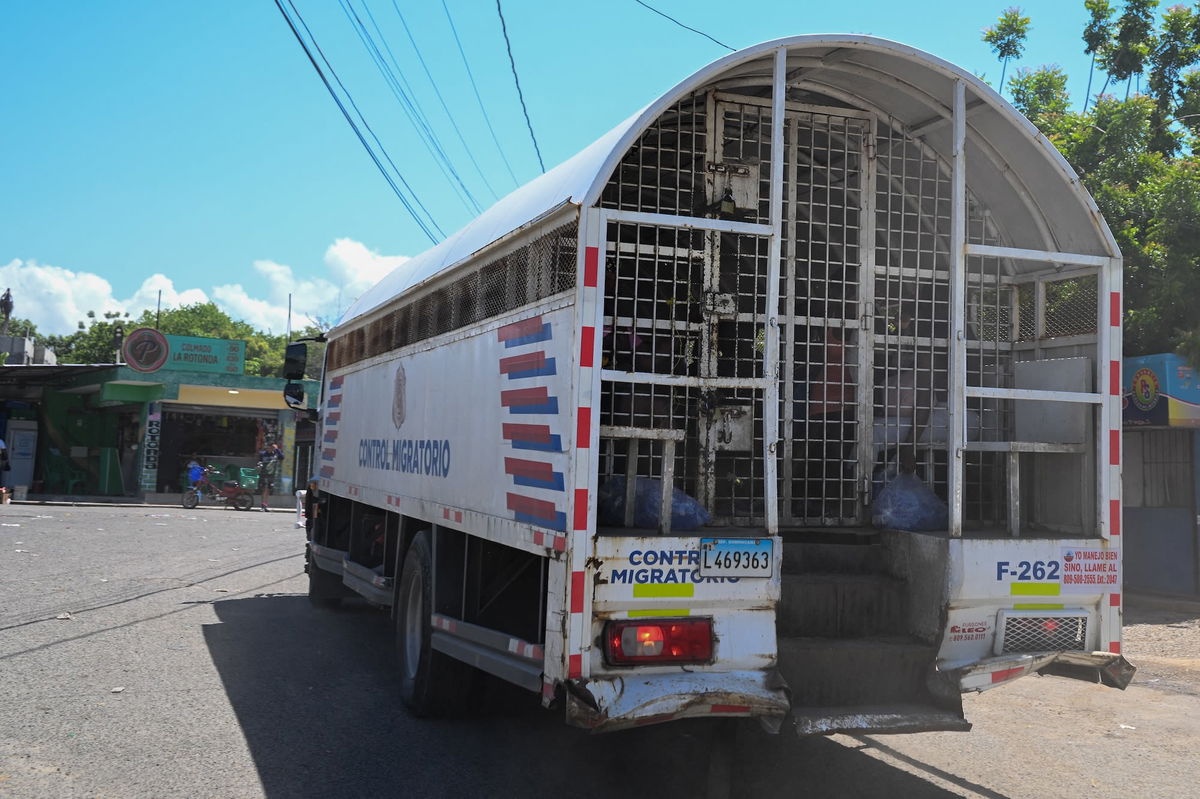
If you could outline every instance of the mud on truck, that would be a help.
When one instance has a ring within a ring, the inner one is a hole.
[[[1027,120],[973,75],[921,51],[864,35],[819,35],[779,39],[738,51],[696,72],[562,165],[518,189],[432,249],[406,262],[365,293],[327,336],[318,433],[319,508],[306,547],[310,598],[321,606],[355,593],[392,614],[404,703],[419,716],[461,711],[472,677],[483,671],[532,691],[573,725],[604,731],[689,717],[751,717],[803,733],[967,730],[960,696],[1042,672],[1126,686],[1133,670],[1121,655],[1120,441],[1121,259],[1115,240],[1069,166]],[[900,523],[878,509],[882,495],[901,478],[935,506],[934,522]],[[299,378],[304,344],[291,346],[288,373]]]

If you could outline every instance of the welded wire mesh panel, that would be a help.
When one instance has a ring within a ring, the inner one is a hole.
[[[1002,652],[1025,652],[1075,650],[1084,650],[1087,638],[1087,616],[1006,616],[1004,624]]]
[[[821,113],[790,114],[784,125],[788,147],[785,160],[784,245],[781,302],[785,316],[793,320],[782,332],[783,369],[781,391],[784,446],[781,461],[781,516],[792,523],[839,525],[860,522],[859,480],[862,473],[856,443],[865,425],[857,410],[863,389],[859,368],[861,283],[863,279],[861,245],[864,191],[863,173],[869,120]]]
[[[951,174],[949,165],[898,127],[879,124],[877,142],[876,234],[873,343],[874,382],[873,431],[875,485],[897,466],[912,468],[944,499],[949,497],[948,443],[952,421],[949,410],[951,302],[950,275]],[[970,256],[962,283],[966,316],[967,384],[1004,388],[1012,385],[1012,342],[1019,332],[1015,318],[1018,299],[999,258]],[[963,519],[968,526],[994,528],[1003,524],[1006,514],[1007,478],[1004,457],[993,453],[967,452],[963,463]],[[964,426],[968,440],[1009,440],[1012,425],[1011,412],[998,402],[970,397]],[[970,243],[997,245],[1001,243],[986,208],[969,196],[967,212],[967,238]]]
[[[1016,340],[1020,342],[1034,341],[1037,337],[1036,303],[1037,287],[1032,282],[1016,285],[1017,299],[1017,311],[1018,319]]]
[[[694,495],[699,467],[699,434],[698,421],[701,415],[702,396],[699,389],[616,381],[603,381],[601,392],[600,415],[602,425],[662,430],[683,430],[687,436],[676,445],[675,487]],[[600,472],[602,482],[609,476],[626,474],[626,440],[602,440]],[[643,441],[639,446],[638,476],[659,477],[661,473],[662,444]]]
[[[761,392],[750,390],[721,390],[717,402],[718,414],[733,409],[742,409],[750,422],[751,435],[745,439],[730,435],[727,442],[722,441],[719,419],[714,468],[714,499],[711,511],[715,517],[729,524],[759,524],[765,512],[765,491],[762,430],[762,401]]]
[[[645,225],[615,223],[610,225],[607,247],[605,293],[605,326],[602,337],[602,360],[605,368],[626,371],[695,376],[699,374],[701,351],[700,339],[704,328],[705,268],[705,236],[702,232]]]
[[[851,524],[858,516],[857,488],[861,470],[856,445],[863,428],[857,413],[857,399],[861,391],[858,366],[858,330],[829,324],[830,320],[822,319],[822,323],[809,326],[793,325],[790,333],[794,373],[791,405],[792,427],[788,492],[791,518],[807,524]]]
[[[706,298],[705,314],[715,339],[712,357],[716,376],[754,378],[762,376],[764,342],[769,242],[763,237],[728,234],[719,234],[716,238],[718,269]]]
[[[1005,527],[1008,515],[1008,480],[1007,453],[969,451],[964,453],[963,521],[966,526],[977,529],[995,530]]]
[[[338,340],[331,342],[330,368],[339,368],[487,319],[573,287],[576,273],[577,223],[571,223],[536,239],[504,256],[466,271],[454,282],[394,309],[378,319]]]
[[[872,491],[876,491],[897,469],[914,470],[940,497],[948,496],[946,445],[950,422],[948,407],[951,302],[949,250],[951,186],[947,166],[930,151],[895,127],[881,123],[877,130],[875,271],[873,289],[872,359],[874,388],[872,410]]]
[[[602,195],[601,207],[690,216],[704,214],[704,209],[709,203],[705,187],[708,140],[707,94],[702,92],[689,95],[660,116],[646,131],[620,162]]]
[[[1044,336],[1048,338],[1054,337],[1095,333],[1097,324],[1097,277],[1092,275],[1072,279],[1045,283],[1045,323]]]
[[[719,104],[719,161],[710,165],[712,169],[719,171],[710,200],[726,215],[733,213],[742,221],[765,223],[769,221],[771,122],[770,109],[761,104],[751,104],[723,99]],[[732,202],[736,211],[730,212],[727,205]]]

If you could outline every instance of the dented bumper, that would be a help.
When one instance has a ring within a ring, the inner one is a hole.
[[[1128,685],[1137,669],[1121,655],[1116,653],[1071,651],[1052,651],[1002,655],[944,671],[958,681],[961,692],[982,691],[1006,683],[1031,673],[1036,673],[1074,678],[1090,682],[1097,682],[1124,690]]]
[[[783,682],[776,672],[772,670],[717,673],[684,672],[669,674],[641,674],[593,679],[572,680],[566,683],[566,715],[569,723],[596,731],[610,731],[692,717],[758,717],[769,730],[777,731],[790,706]]]

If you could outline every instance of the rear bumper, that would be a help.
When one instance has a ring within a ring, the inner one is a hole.
[[[1121,654],[1103,652],[1053,651],[1002,655],[944,671],[952,678],[956,679],[962,692],[983,691],[1034,672],[1102,683],[1122,690],[1128,686],[1136,670]]]
[[[566,683],[566,715],[569,723],[596,731],[611,731],[693,717],[758,717],[771,731],[776,731],[790,708],[783,681],[774,670],[709,673],[641,674],[633,672],[626,676],[573,680]]]

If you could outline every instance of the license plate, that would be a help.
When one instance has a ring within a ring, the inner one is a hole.
[[[723,538],[717,539],[707,538],[700,541],[701,562],[699,571],[702,577],[770,577],[772,572],[772,562],[773,541],[769,538]]]

